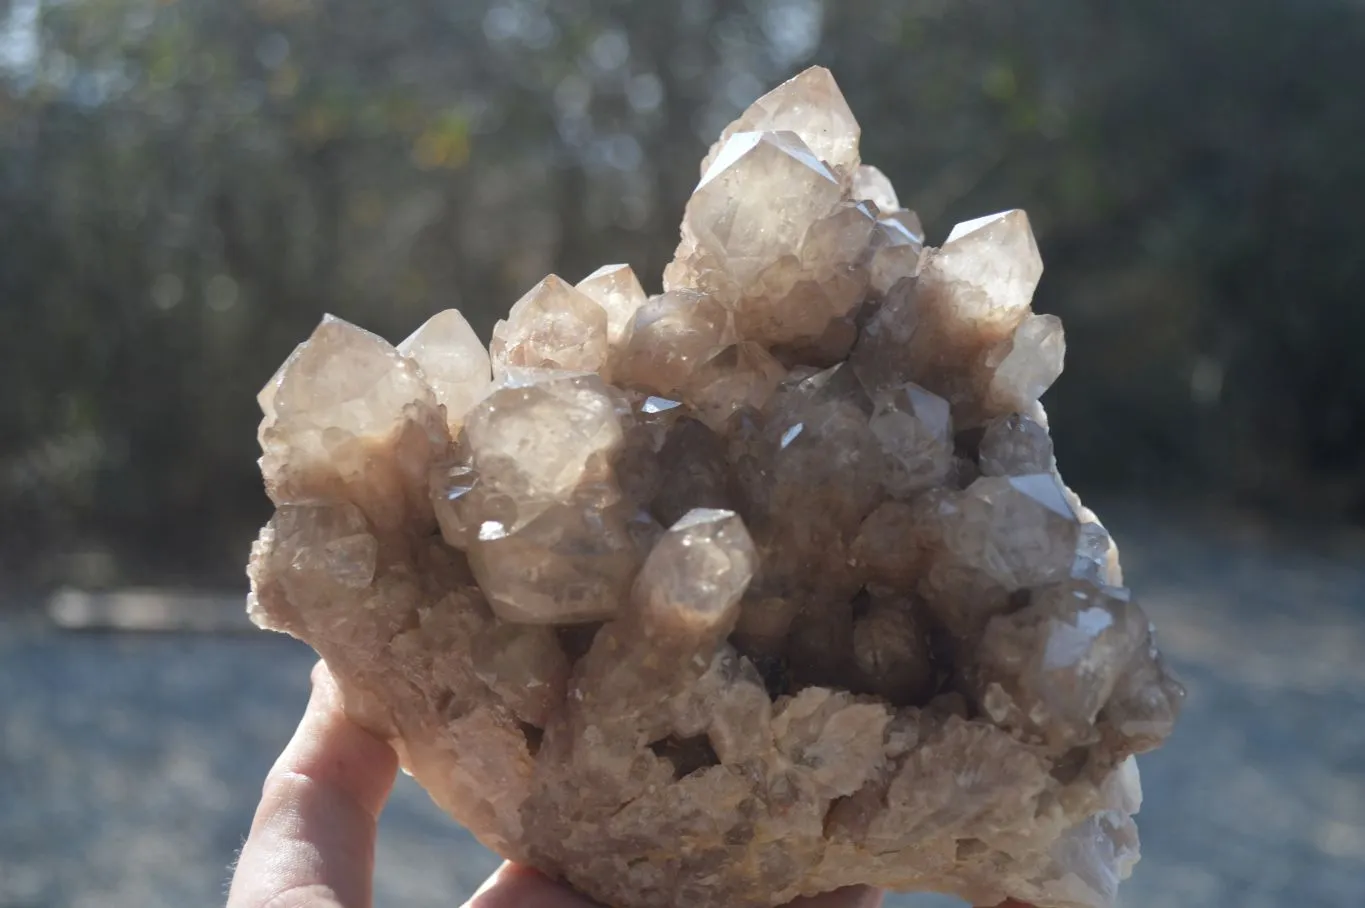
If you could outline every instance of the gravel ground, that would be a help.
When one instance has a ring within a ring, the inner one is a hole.
[[[1359,908],[1365,904],[1365,554],[1357,542],[1314,552],[1299,538],[1218,531],[1185,522],[1176,530],[1149,510],[1103,510],[1124,547],[1128,576],[1157,622],[1164,646],[1192,694],[1182,723],[1168,747],[1142,761],[1147,800],[1141,818],[1145,856],[1125,893],[1125,905],[1152,908],[1267,908],[1300,904],[1317,908]],[[305,700],[312,656],[301,644],[271,636],[85,634],[54,631],[34,610],[0,609],[0,908],[176,908],[222,903],[228,866],[245,833],[263,774],[285,742]],[[497,862],[431,805],[416,785],[403,778],[381,824],[376,904],[417,908],[458,905]],[[940,897],[896,896],[898,908],[957,905]]]

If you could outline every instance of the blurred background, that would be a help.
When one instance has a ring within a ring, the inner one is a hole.
[[[939,243],[955,221],[1012,206],[1028,209],[1047,267],[1035,306],[1066,321],[1068,371],[1046,399],[1065,477],[1104,514],[1192,692],[1187,723],[1147,766],[1146,859],[1129,891],[1132,906],[1365,905],[1365,245],[1365,4],[1357,0],[1159,0],[1122,4],[988,0],[414,0],[393,4],[266,0],[0,0],[0,906],[198,904],[220,900],[225,868],[244,833],[259,782],[303,703],[309,654],[287,641],[237,634],[239,594],[249,541],[270,512],[255,467],[256,391],[326,311],[398,341],[434,310],[459,306],[481,332],[548,271],[576,281],[603,263],[629,262],[655,292],[702,154],[721,127],[768,87],[814,62],[832,68],[864,130],[863,159],[885,170]],[[381,904],[446,904],[464,894],[490,862],[408,786],[401,787],[381,857]],[[120,601],[170,634],[109,631]]]

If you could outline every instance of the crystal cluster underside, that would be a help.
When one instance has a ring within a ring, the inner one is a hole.
[[[262,390],[261,467],[276,511],[251,553],[251,618],[309,642],[331,665],[355,719],[393,742],[406,766],[442,807],[502,856],[534,865],[614,908],[770,906],[853,883],[954,893],[980,906],[1014,898],[1048,908],[1108,906],[1139,855],[1133,816],[1142,798],[1133,757],[1168,736],[1182,695],[1155,651],[1150,624],[1122,584],[1115,545],[1059,477],[1040,396],[1062,371],[1062,325],[1029,307],[1042,265],[1025,213],[1014,210],[957,225],[940,248],[924,247],[920,225],[881,172],[859,162],[859,127],[828,71],[811,69],[757,100],[707,154],[661,294],[648,297],[627,265],[606,266],[575,285],[550,275],[513,306],[486,350],[457,310],[438,313],[398,346],[328,317]]]

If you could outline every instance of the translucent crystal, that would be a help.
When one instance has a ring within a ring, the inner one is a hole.
[[[585,293],[571,286],[555,275],[550,275],[525,294],[511,309],[506,320],[498,323],[494,328],[492,350],[494,371],[499,372],[508,367],[528,367],[590,372],[601,371],[608,361],[608,316],[606,310]]]
[[[1007,590],[1016,590],[1059,581],[1070,575],[1080,539],[1081,521],[1067,500],[1062,485],[1052,473],[1005,477],[983,477],[972,484],[957,501],[957,509],[944,520],[944,545],[959,561],[974,565]]]
[[[488,392],[491,382],[489,353],[459,310],[451,309],[437,313],[398,346],[398,351],[417,363],[440,404],[446,408],[446,418],[453,431],[457,431],[467,412]]]
[[[862,164],[854,174],[851,197],[871,201],[877,207],[878,217],[871,239],[869,269],[870,289],[877,297],[885,297],[899,280],[915,276],[924,242],[924,230],[919,217],[915,212],[902,209],[895,191],[889,179],[877,168]]]
[[[996,722],[1035,736],[1059,751],[1096,742],[1101,734],[1094,723],[1131,659],[1145,646],[1148,621],[1124,589],[1098,586],[1086,582],[1066,582],[1033,590],[1027,608],[991,619],[976,654],[981,704]]]
[[[903,593],[913,592],[927,567],[926,543],[931,537],[932,517],[926,518],[924,507],[893,500],[883,502],[861,523],[852,556],[864,572],[865,581],[870,588]]]
[[[857,791],[881,769],[885,758],[881,748],[872,743],[881,740],[893,714],[884,704],[861,702],[846,692],[838,692],[812,687],[785,701],[774,717],[773,727],[777,750],[798,765],[811,768],[810,781],[825,798],[848,796]]]
[[[990,572],[950,551],[938,551],[927,557],[927,567],[919,580],[918,591],[924,598],[927,609],[954,639],[958,647],[978,641],[991,617],[1009,612],[1017,604],[1010,590]]]
[[[849,316],[866,298],[869,278],[867,249],[876,225],[875,205],[847,197],[841,170],[828,168],[795,132],[728,132],[689,202],[684,218],[681,243],[664,275],[665,289],[701,288],[734,309],[736,329],[744,339],[768,345],[799,348],[823,343],[832,325]]]
[[[772,353],[784,367],[803,366],[822,368],[833,366],[845,360],[858,338],[858,320],[861,310],[866,307],[866,302],[842,316],[828,321],[818,336],[801,338],[788,343],[773,345]]]
[[[817,157],[841,173],[851,174],[857,169],[860,128],[832,75],[827,69],[813,66],[759,98],[735,121],[726,128],[703,162],[701,172],[706,173],[723,151],[729,139],[736,133],[760,131],[790,131],[798,135]]]
[[[987,355],[986,365],[994,370],[985,396],[990,407],[996,411],[1013,412],[1026,410],[1055,382],[1062,372],[1065,349],[1064,335],[1060,319],[1051,315],[1029,315],[1018,325],[1009,339],[1001,342]]]
[[[800,602],[794,598],[779,596],[757,596],[743,600],[735,632],[736,639],[746,652],[770,656],[780,656],[785,645],[785,641],[800,610]]]
[[[493,626],[480,635],[472,649],[474,672],[490,689],[505,701],[521,721],[537,726],[544,726],[564,696],[571,667],[553,630],[547,626],[502,624]]]
[[[1042,274],[1042,262],[1026,214],[1021,210],[1012,210],[957,224],[940,250],[924,268],[925,281],[945,287],[952,296],[954,320],[961,323],[990,324],[1002,332],[1011,329],[1026,317],[1033,292]]]
[[[910,211],[899,211],[879,218],[871,238],[871,258],[869,264],[870,290],[879,297],[886,297],[899,281],[912,277],[916,274],[924,245],[924,233],[918,215]]]
[[[720,645],[708,668],[695,685],[673,700],[671,717],[674,734],[686,737],[705,734],[717,758],[726,765],[763,758],[771,746],[772,702],[754,665],[728,645]]]
[[[893,212],[901,207],[892,182],[882,171],[873,166],[864,164],[858,167],[853,176],[851,195],[856,199],[872,201],[880,212]]]
[[[551,506],[515,528],[494,520],[485,521],[468,547],[469,563],[494,612],[505,621],[532,624],[570,624],[603,620],[620,612],[639,561],[639,553],[626,525],[630,513],[620,508],[599,509],[576,504]]]
[[[765,555],[765,582],[783,584],[779,579],[809,573],[817,563],[827,567],[805,582],[815,586],[852,584],[849,595],[857,589],[847,554],[862,521],[878,502],[885,470],[883,448],[869,426],[871,404],[846,367],[835,367],[778,392],[755,420],[731,433],[731,462],[736,464],[736,477],[741,495],[741,506]]]
[[[1031,901],[1038,903],[1087,906],[1112,904],[1117,899],[1119,884],[1129,877],[1140,856],[1137,828],[1132,816],[1141,808],[1142,794],[1136,763],[1131,757],[1118,765],[1102,783],[1100,809],[1062,834],[1050,849],[1048,866],[1039,875],[1035,893],[1030,896]]]
[[[616,409],[617,402],[597,376],[575,376],[532,385],[502,388],[490,395],[468,414],[462,442],[483,482],[531,506],[566,501],[582,486],[609,477],[610,461],[624,441],[623,428]]]
[[[685,387],[697,367],[733,341],[732,319],[729,311],[714,298],[691,290],[676,290],[652,299],[638,310],[631,325],[628,339],[615,370],[615,378],[619,383],[657,394],[668,396]]]
[[[600,305],[608,315],[608,341],[614,347],[622,342],[636,312],[646,302],[647,298],[639,280],[628,264],[605,265],[576,285],[577,289]]]
[[[966,428],[994,415],[1027,407],[1026,398],[1044,378],[1052,363],[1060,361],[1056,343],[1046,337],[1045,323],[1031,323],[1020,343],[1021,353],[997,376],[1003,361],[1012,351],[1012,335],[1029,316],[1029,303],[1043,267],[1025,213],[1015,210],[957,225],[942,248],[923,252],[913,279],[901,278],[884,292],[888,299],[868,325],[852,357],[856,368],[871,388],[912,381],[947,399],[954,407],[957,427]]]
[[[432,520],[425,487],[429,465],[448,442],[448,434],[435,397],[417,366],[378,336],[328,315],[305,343],[298,346],[259,396],[265,414],[257,435],[262,446],[261,468],[268,493],[277,504],[342,497],[358,505],[379,531],[386,534],[409,522],[419,525]]]
[[[819,339],[833,322],[847,315],[866,298],[869,276],[862,262],[876,224],[873,214],[865,205],[845,202],[811,224],[801,241],[799,249],[774,261],[759,276],[737,308],[736,323],[740,335],[776,345]]]
[[[351,436],[379,436],[397,424],[404,405],[415,402],[431,403],[435,400],[420,371],[382,338],[333,316],[326,316],[306,342],[298,346],[260,395],[265,413],[261,434],[269,433],[270,440],[318,454],[325,453],[329,438],[341,433]]]
[[[830,213],[843,195],[835,177],[794,132],[742,132],[728,139],[702,178],[687,205],[684,222],[702,249],[724,263],[726,276],[737,286],[744,286],[782,256],[799,252],[805,233],[818,220]]]
[[[370,585],[377,569],[377,543],[361,510],[348,502],[281,505],[253,549],[253,565],[256,593],[249,602],[253,620],[274,620],[292,633],[302,634],[328,605],[327,599],[335,600],[336,615],[344,620],[360,617],[353,612],[348,616],[345,605]],[[288,598],[271,610],[269,593],[263,588],[266,581],[278,585]]]
[[[734,412],[743,407],[761,408],[768,400],[785,374],[785,370],[761,345],[745,342],[723,348],[698,366],[689,378],[683,394],[685,400],[712,429],[722,431]]]
[[[634,596],[646,633],[692,637],[711,633],[713,628],[727,634],[737,617],[737,606],[756,569],[756,557],[747,531],[739,517],[731,511],[694,509],[673,525],[655,547],[636,578]]]
[[[931,367],[937,358],[928,342],[933,332],[933,323],[926,324],[919,283],[907,275],[898,279],[885,291],[883,301],[863,328],[849,359],[850,364],[866,387],[876,390],[910,382],[936,382],[938,375]],[[927,357],[931,361],[923,365],[919,361]]]
[[[1168,671],[1152,639],[1152,629],[1148,626],[1144,644],[1124,673],[1115,683],[1113,694],[1101,713],[1100,722],[1116,752],[1122,754],[1142,753],[1158,747],[1171,733],[1185,695],[1183,687]]]
[[[688,417],[688,411],[680,401],[636,392],[631,395],[631,408],[623,422],[625,428],[623,449],[615,460],[614,471],[626,500],[642,507],[648,506],[661,489],[662,472],[659,461],[659,455],[673,427],[681,420]]]
[[[666,706],[672,698],[687,691],[705,675],[719,645],[735,624],[739,601],[755,569],[755,551],[741,521],[731,512],[698,509],[689,513],[662,536],[639,571],[631,593],[631,609],[618,621],[604,626],[574,670],[562,723],[548,728],[545,747],[562,750],[563,758],[552,772],[561,784],[543,789],[536,805],[547,812],[539,831],[550,841],[573,835],[564,828],[558,799],[590,780],[594,789],[582,805],[616,815],[622,805],[643,795],[673,774],[667,760],[644,745],[667,736],[673,718]]]
[[[996,418],[986,425],[978,450],[978,462],[982,473],[988,476],[1004,476],[1049,473],[1054,469],[1055,462],[1052,442],[1045,428],[1027,415],[1015,413]]]
[[[884,483],[887,492],[895,497],[907,497],[920,490],[942,485],[953,465],[953,442],[950,409],[947,401],[914,384],[905,384],[876,395],[876,407],[868,425],[881,444],[886,456],[887,471]]]
[[[786,639],[785,650],[791,689],[796,690],[813,686],[833,688],[854,686],[851,680],[854,654],[855,606],[848,596],[803,590],[801,605]]]
[[[671,526],[694,508],[725,510],[730,508],[733,496],[729,487],[729,469],[724,439],[700,420],[682,416],[672,424],[654,459],[659,475],[657,487],[647,503],[654,517],[665,526]]]

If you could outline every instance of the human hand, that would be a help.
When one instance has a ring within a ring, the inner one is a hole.
[[[340,691],[324,663],[319,662],[312,672],[312,694],[298,729],[268,774],[254,820],[235,869],[227,903],[228,908],[366,908],[372,904],[372,881],[377,820],[395,781],[399,761],[391,747],[352,722],[342,710]]]
[[[377,820],[395,781],[398,763],[392,748],[348,719],[341,708],[341,694],[324,663],[314,668],[312,696],[296,733],[267,776],[261,800],[235,870],[226,908],[371,908],[372,886]],[[508,863],[499,868],[470,900],[465,908],[599,908],[593,902],[532,869]],[[852,887],[792,902],[793,908],[879,908],[882,892],[868,887]]]

